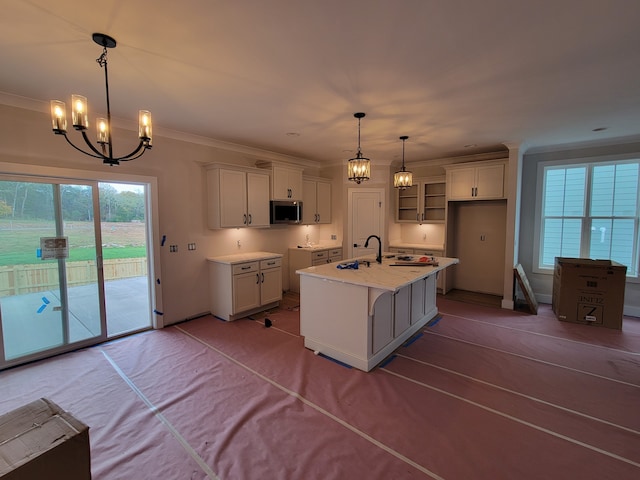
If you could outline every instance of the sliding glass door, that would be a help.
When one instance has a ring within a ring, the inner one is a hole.
[[[3,177],[0,181],[0,315],[0,368],[40,358],[98,342],[106,339],[106,322],[104,313],[104,299],[100,219],[97,182],[53,182],[49,179],[25,181],[21,178]]]

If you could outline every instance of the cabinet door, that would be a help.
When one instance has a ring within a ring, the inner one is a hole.
[[[375,354],[392,341],[393,337],[393,301],[391,292],[386,292],[378,297],[374,305],[372,321],[372,337],[371,354]]]
[[[395,293],[394,298],[394,338],[399,336],[410,326],[411,320],[411,310],[410,306],[411,294],[411,285],[402,288]]]
[[[282,299],[282,268],[274,268],[261,271],[260,273],[261,281],[261,305],[265,305]]]
[[[504,165],[490,165],[492,166],[477,167],[477,182],[476,199],[495,199],[504,197]]]
[[[317,223],[324,224],[331,224],[331,184],[324,182],[317,182],[316,191],[317,196],[316,199],[316,203]],[[303,211],[305,207],[303,203]]]
[[[303,211],[303,224],[311,224],[316,223],[317,217],[317,205],[316,201],[317,197],[316,187],[317,183],[313,181],[304,180],[303,183],[302,207]]]
[[[454,199],[461,200],[474,198],[475,178],[475,168],[469,167],[471,168],[458,169],[452,170],[448,172],[448,195],[449,199]]]
[[[260,289],[260,281],[261,277],[259,272],[249,272],[249,273],[233,275],[233,314],[235,314],[254,308],[261,306]]]
[[[218,186],[219,190],[220,214],[220,227],[241,227],[246,226],[247,218],[247,197],[246,176],[245,172],[229,170],[220,170],[220,181]]]
[[[412,325],[416,323],[424,317],[425,313],[425,281],[426,280],[422,279],[415,282],[410,285],[411,291],[411,309],[410,322]]]
[[[269,176],[257,173],[247,173],[247,204],[248,226],[257,227],[267,226],[270,224],[269,205]]]
[[[288,170],[288,180],[289,188],[291,192],[291,200],[302,200],[303,190],[303,185],[302,172],[298,170]]]

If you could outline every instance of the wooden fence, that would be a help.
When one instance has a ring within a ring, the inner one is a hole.
[[[59,282],[57,262],[47,263],[10,266],[0,266],[0,298],[10,296],[44,291],[58,287]],[[146,258],[115,259],[103,261],[103,269],[105,281],[147,275],[147,262]],[[94,261],[67,262],[67,283],[69,287],[78,286],[97,282],[97,274]]]

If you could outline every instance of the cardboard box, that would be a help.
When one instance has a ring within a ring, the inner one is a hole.
[[[0,416],[0,480],[39,480],[43,479],[54,480],[91,480],[89,441],[88,427],[55,404],[49,400],[42,398],[29,404]]]
[[[597,325],[617,329],[622,328],[626,274],[627,267],[611,260],[596,260],[576,258],[566,258],[556,257],[555,262],[552,299],[552,308],[558,319],[564,321],[585,324]]]

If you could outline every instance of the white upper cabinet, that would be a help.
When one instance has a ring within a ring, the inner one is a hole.
[[[472,164],[459,164],[445,167],[447,172],[446,176],[447,196],[447,200],[475,200],[498,199],[505,198],[505,185],[504,187],[506,162],[500,161],[498,162],[479,162]]]
[[[272,171],[272,193],[271,198],[274,200],[302,200],[303,193],[302,168],[298,168],[286,166],[274,165]]]
[[[396,221],[400,223],[444,223],[446,210],[445,191],[445,176],[435,176],[437,177],[419,178],[415,178],[412,186],[403,190],[397,190],[397,198]]]
[[[327,224],[331,223],[331,185],[329,181],[325,181],[312,179],[304,179],[302,192],[303,224]]]
[[[220,228],[247,227],[264,227],[269,226],[269,175],[260,171],[250,171],[238,169],[217,167],[207,170],[208,203],[207,208],[209,228],[216,229]]]

